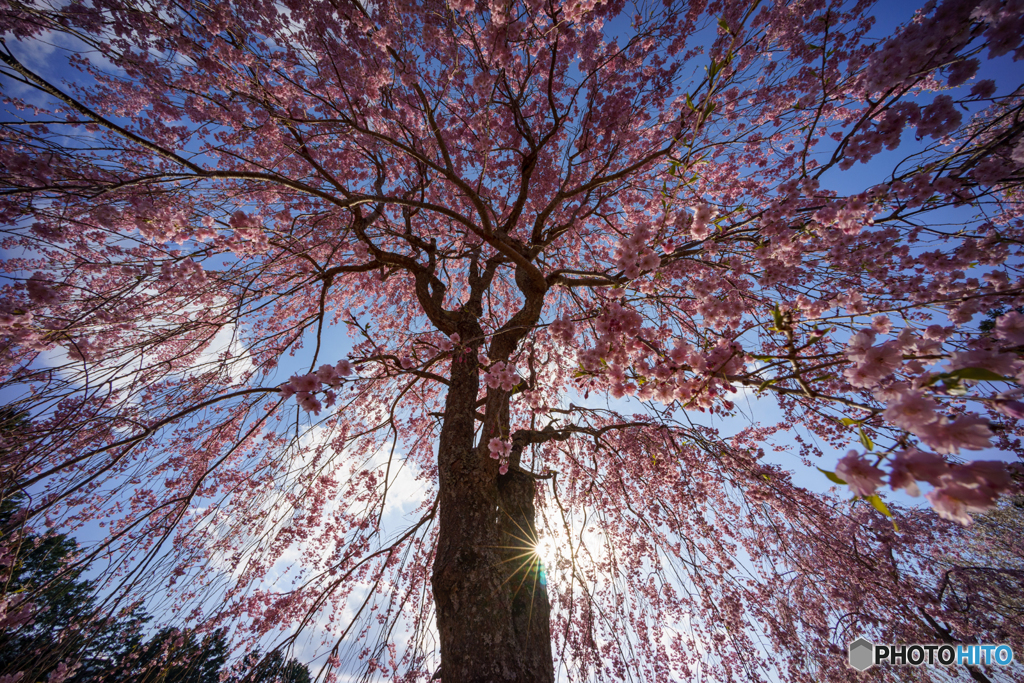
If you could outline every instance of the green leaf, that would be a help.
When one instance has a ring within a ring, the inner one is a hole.
[[[773,318],[774,324],[776,329],[781,331],[783,328],[784,320],[780,309],[778,304],[775,304],[771,311]]]
[[[892,518],[893,516],[885,503],[877,494],[875,494],[864,497],[874,508],[887,517]]]
[[[834,473],[835,472],[827,471],[819,467],[818,466],[819,471],[820,471],[831,481],[838,484],[843,485],[848,484]]]
[[[1007,378],[993,371],[984,368],[976,367],[968,367],[959,369],[946,374],[948,377],[960,380],[993,381],[1009,381]]]
[[[775,379],[769,379],[761,383],[756,391],[759,393],[763,391],[768,387],[776,383],[778,381]]]
[[[946,392],[947,393],[954,396],[962,396],[967,394],[967,389],[957,380],[953,378],[943,380],[943,387]]]
[[[839,420],[842,425],[847,426],[861,425],[864,421],[851,418],[845,417]]]
[[[871,439],[863,429],[864,428],[859,428],[859,437],[861,442],[865,447],[868,451],[872,451],[874,447],[873,441]]]
[[[730,31],[729,27],[727,23],[724,18],[720,18],[717,23],[719,27],[728,32]]]

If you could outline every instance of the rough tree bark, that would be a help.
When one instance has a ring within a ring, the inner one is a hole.
[[[439,479],[439,534],[432,579],[441,649],[441,679],[446,683],[478,683],[508,681],[547,683],[554,680],[547,592],[538,575],[539,559],[533,554],[536,537],[534,514],[535,480],[519,470],[520,445],[515,451],[508,474],[501,475],[498,462],[490,457],[487,446],[490,437],[508,435],[510,391],[488,390],[479,444],[474,447],[480,385],[477,350],[487,337],[479,323],[482,297],[492,280],[497,262],[489,262],[482,275],[472,268],[470,299],[456,312],[434,316],[455,329],[468,344],[453,360],[438,449]],[[507,358],[541,315],[547,284],[535,267],[517,268],[516,282],[525,299],[523,306],[490,340],[491,359]],[[429,300],[423,287],[419,296],[429,311]]]
[[[537,579],[537,563],[524,555],[533,551],[531,540],[536,538],[534,527],[534,480],[514,470],[500,476],[498,462],[490,458],[484,442],[474,448],[474,424],[479,381],[476,354],[468,354],[453,367],[438,452],[440,485],[439,536],[432,579],[441,644],[441,679],[446,683],[472,683],[492,681],[530,681],[545,682],[554,680],[550,641],[549,606],[545,586]]]

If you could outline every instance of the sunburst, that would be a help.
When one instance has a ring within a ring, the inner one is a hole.
[[[528,590],[530,610],[528,619],[532,623],[533,608],[538,587],[542,590],[547,588],[546,559],[554,555],[554,547],[549,538],[540,538],[531,528],[524,528],[513,516],[509,516],[519,533],[510,534],[512,544],[496,547],[511,552],[500,562],[511,569],[501,585],[514,584],[513,596],[519,597],[520,591]]]

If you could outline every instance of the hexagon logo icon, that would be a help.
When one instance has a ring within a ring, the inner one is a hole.
[[[873,657],[874,645],[864,637],[861,637],[850,643],[848,648],[850,666],[859,671],[864,671],[869,668],[874,664]]]

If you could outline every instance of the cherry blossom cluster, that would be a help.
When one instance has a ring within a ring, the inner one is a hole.
[[[95,339],[91,339],[87,337],[79,337],[68,343],[67,348],[68,357],[74,360],[81,361],[93,361],[102,357],[104,350],[104,345]]]
[[[874,213],[866,195],[857,195],[840,202],[836,201],[826,202],[824,206],[815,212],[813,216],[815,221],[824,226],[833,226],[849,237],[857,235],[866,227],[873,224],[872,214]],[[860,294],[855,291],[850,294]]]
[[[712,228],[712,222],[717,212],[712,206],[706,203],[700,203],[693,207],[692,221],[687,217],[689,235],[696,240],[704,240],[709,236]]]
[[[164,243],[172,241],[181,242],[187,239],[190,233],[188,215],[182,210],[160,204],[148,197],[133,197],[130,206],[119,212],[115,207],[106,205],[96,211],[100,222],[108,224],[131,222],[143,237],[156,243]]]
[[[996,461],[976,461],[964,464],[952,464],[939,455],[914,449],[898,451],[892,459],[888,482],[893,490],[904,490],[912,496],[920,496],[919,480],[935,487],[925,496],[940,516],[964,525],[971,524],[970,512],[985,512],[993,507],[998,496],[1011,490],[1011,481],[1004,463]],[[886,480],[885,471],[871,463],[863,454],[851,450],[838,464],[835,472],[849,487],[854,494],[860,496],[873,496]]]
[[[565,346],[571,346],[575,341],[576,329],[572,320],[567,318],[559,318],[552,322],[548,328],[549,333],[557,340]]]
[[[458,333],[454,333],[446,337],[442,337],[437,344],[439,350],[445,353],[449,352],[456,348],[461,342],[461,337]]]
[[[200,242],[217,240],[216,221],[211,215],[203,216],[197,224],[190,218],[191,212],[159,203],[150,196],[132,197],[126,206],[119,207],[112,204],[100,204],[91,209],[91,218],[97,224],[109,229],[123,228],[137,230],[143,238],[159,244],[171,242],[181,244],[191,239]],[[236,229],[244,231],[254,229],[254,222],[239,210],[229,220]],[[240,241],[240,237],[236,237],[217,241],[218,246],[230,246]],[[56,229],[41,225],[37,228],[41,233],[52,234]],[[253,236],[253,239],[261,240],[261,236]]]
[[[39,328],[35,321],[35,314],[31,311],[16,309],[12,311],[8,307],[8,312],[0,312],[0,334],[7,335],[23,347],[37,351],[41,351],[51,348],[53,344],[47,339],[46,331]]]
[[[511,451],[511,442],[498,438],[491,438],[488,444],[488,448],[491,458],[497,460],[501,463],[499,470],[502,475],[507,473],[509,465],[509,455]]]
[[[17,330],[21,330],[29,327],[33,323],[34,315],[32,311],[22,311],[20,312],[0,313],[0,329]]]
[[[948,0],[938,5],[934,13],[911,24],[898,36],[891,39],[871,57],[864,78],[864,91],[868,96],[909,82],[921,73],[925,73],[941,65],[956,61],[950,58],[971,38],[972,12],[978,4],[976,0]]]
[[[885,406],[880,415],[888,423],[912,435],[933,452],[906,447],[892,458],[889,480],[892,487],[919,496],[917,481],[925,481],[934,487],[927,497],[940,515],[967,525],[970,512],[982,512],[992,507],[998,495],[1009,490],[1010,482],[1004,462],[980,461],[964,465],[948,462],[944,456],[954,455],[963,450],[981,450],[991,446],[994,434],[987,419],[971,412],[947,412],[944,404],[950,397],[946,381],[953,380],[959,392],[967,391],[977,379],[1024,383],[1024,364],[1016,353],[1024,343],[1024,315],[1012,310],[996,319],[992,335],[974,338],[967,347],[944,355],[943,343],[954,329],[932,324],[918,334],[907,328],[888,341],[876,343],[877,334],[889,333],[891,323],[886,316],[876,316],[872,326],[853,334],[845,348],[845,356],[854,363],[844,370],[844,377],[854,387],[871,390],[875,398]],[[857,495],[871,495],[881,484],[884,472],[875,464],[869,464],[863,455],[851,451],[836,469],[837,475],[846,481]],[[1012,420],[1024,416],[1024,406],[1017,400],[1024,391],[1016,390],[980,397]],[[943,373],[927,372],[924,360],[944,357]],[[896,374],[906,375],[909,381],[897,379]]]
[[[512,363],[497,361],[487,371],[484,376],[485,383],[489,388],[494,389],[500,388],[504,391],[510,391],[519,383],[520,379],[515,367]]]
[[[43,187],[48,183],[54,172],[53,161],[53,156],[48,154],[32,155],[18,151],[4,156],[2,160],[6,170],[16,178],[19,183],[34,187]]]
[[[703,409],[710,408],[726,394],[736,391],[726,377],[742,371],[746,357],[737,343],[723,339],[704,352],[680,340],[666,353],[658,350],[659,341],[654,330],[643,326],[643,317],[636,311],[616,300],[609,302],[594,325],[598,335],[595,345],[579,354],[580,362],[584,371],[604,378],[612,395],[618,398],[635,395],[642,400],[656,399],[665,404],[677,401]]]
[[[1024,315],[1015,311],[1011,311],[1001,316],[996,320],[995,329],[995,336],[1002,340],[1007,344],[1015,347],[1024,346]]]
[[[35,603],[25,600],[24,595],[19,593],[0,595],[0,628],[7,630],[12,630],[25,625],[30,625],[34,621],[36,614]],[[8,553],[0,558],[0,562],[5,562],[13,564],[14,560],[13,554]]]
[[[58,288],[53,287],[53,283],[44,273],[36,272],[26,283],[26,289],[30,299],[37,304],[45,306],[59,302],[61,298]]]
[[[878,345],[874,345],[876,334],[873,329],[867,328],[852,336],[846,348],[846,356],[856,363],[844,370],[844,376],[851,385],[862,388],[875,386],[879,381],[888,377],[903,363],[903,346],[897,339]]]
[[[923,430],[939,422],[936,403],[924,395],[925,390],[931,390],[936,376],[925,371],[925,365],[921,358],[933,357],[942,353],[942,342],[952,329],[933,324],[918,335],[907,327],[896,338],[879,344],[874,344],[878,327],[863,329],[851,337],[844,354],[855,363],[844,370],[844,376],[851,385],[861,388],[876,388],[876,397],[889,404],[885,416],[888,421],[923,438],[927,438]],[[988,344],[980,338],[969,349],[951,352],[946,359],[944,370],[951,375],[964,374],[969,382],[971,371],[982,370],[991,373],[987,377],[999,377],[1019,383],[1023,380],[1024,363],[1014,354]],[[1020,326],[1024,316],[1014,312],[1001,317],[997,322],[994,336],[1004,345],[1015,347],[1019,345]],[[914,375],[914,383],[890,382],[883,387],[878,386],[891,378],[897,370]],[[954,447],[943,452],[957,452]]]
[[[206,274],[201,265],[189,258],[178,262],[165,262],[161,267],[158,281],[179,286],[197,286],[206,282]]]
[[[885,111],[873,128],[866,129],[852,139],[847,148],[847,153],[840,163],[842,169],[851,168],[855,162],[865,163],[880,152],[883,147],[890,150],[896,149],[900,143],[903,130],[908,126],[916,126],[916,137],[921,138],[930,137],[934,139],[940,139],[958,129],[962,122],[962,114],[955,107],[952,97],[944,94],[936,96],[934,100],[923,108],[912,102],[904,102]]]
[[[258,219],[240,210],[233,213],[229,221],[233,232],[225,241],[226,246],[236,255],[240,257],[255,255],[265,253],[269,246],[269,242]]]
[[[343,379],[353,373],[354,369],[350,361],[342,360],[334,365],[326,364],[321,365],[315,372],[302,375],[294,375],[284,384],[279,389],[281,397],[285,399],[295,396],[301,408],[308,412],[319,414],[323,407],[315,395],[325,386],[336,389],[342,385]],[[325,394],[326,404],[329,407],[333,405],[337,397],[335,391],[327,390]]]
[[[615,253],[616,264],[628,279],[634,279],[640,276],[642,272],[652,271],[660,266],[661,260],[648,245],[652,237],[652,233],[649,225],[640,224],[630,237],[619,242]]]
[[[60,661],[55,670],[48,675],[47,679],[47,683],[62,683],[72,677],[80,667],[80,663],[74,663],[69,666],[66,661]]]
[[[919,391],[904,390],[898,392],[889,402],[883,414],[884,418],[893,424],[915,435],[925,444],[940,453],[950,454],[959,453],[960,449],[973,450],[981,450],[989,446],[992,433],[988,427],[988,421],[974,414],[962,415],[952,418],[940,417],[937,411],[939,407],[935,401]]]
[[[887,340],[879,341],[878,336],[892,333],[892,321],[887,315],[875,315],[871,325],[850,336],[843,353],[849,362],[842,375],[853,388],[870,391],[883,407],[879,414],[886,422],[916,437],[931,453],[916,450],[910,461],[941,463],[940,476],[918,477],[936,486],[929,499],[940,513],[963,523],[967,513],[989,509],[999,494],[1007,492],[1009,483],[1003,463],[987,463],[977,471],[945,461],[944,456],[991,447],[994,434],[987,419],[970,412],[948,413],[943,404],[950,399],[947,381],[968,391],[979,378],[1024,382],[1024,364],[1015,351],[1024,345],[1024,315],[1014,311],[997,318],[991,337],[975,337],[965,348],[949,353],[942,345],[955,328],[933,324],[918,332],[908,326]],[[665,356],[655,354],[656,343],[637,312],[613,300],[596,322],[597,344],[580,355],[584,370],[606,378],[613,396],[636,395],[642,399],[655,397],[667,403],[676,400],[705,408],[716,400],[713,385],[702,384],[696,373],[743,373],[743,352],[735,345],[721,343],[710,353],[698,353],[692,346],[680,343]],[[1024,414],[1023,391],[1017,390],[984,397],[993,407],[1014,420]],[[867,461],[853,453],[837,472],[856,487]],[[856,313],[864,313],[864,300],[850,291],[839,304]],[[909,470],[901,469],[904,457],[895,457],[891,476],[896,488],[909,488],[901,483]],[[942,369],[929,372],[925,364],[936,358],[944,359]],[[870,474],[880,483],[883,470],[873,465]]]
[[[215,228],[215,219],[209,215],[202,218],[200,227],[196,228],[195,232],[193,233],[192,238],[198,242],[205,242],[214,240],[219,236]]]
[[[973,8],[969,17],[986,25],[984,35],[988,48],[988,58],[998,57],[1013,52],[1014,62],[1024,58],[1024,9],[1016,2],[1001,2],[997,0],[983,0]]]

